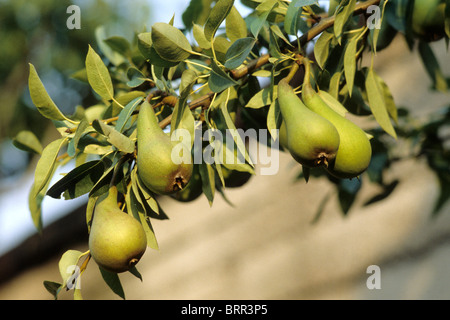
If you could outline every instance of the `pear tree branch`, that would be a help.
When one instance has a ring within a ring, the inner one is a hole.
[[[335,14],[332,16],[320,16],[320,21],[307,32],[300,37],[298,43],[302,46],[306,45],[306,44],[328,28],[334,25],[336,18]],[[230,75],[235,81],[243,78],[249,74],[265,65],[269,62],[270,56],[269,54],[265,54],[252,60],[246,65],[237,69],[230,70]],[[210,92],[200,98],[189,103],[189,107],[191,110],[201,106],[206,109],[212,101],[214,93]],[[353,15],[364,14],[370,6],[377,5],[379,4],[381,0],[369,0],[359,3],[355,7]],[[160,122],[160,127],[163,128],[170,124],[173,115],[169,115]],[[292,45],[296,47],[298,41],[293,41]],[[177,100],[173,100],[173,107]]]

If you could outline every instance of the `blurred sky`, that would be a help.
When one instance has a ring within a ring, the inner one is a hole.
[[[32,221],[28,207],[28,194],[34,179],[33,172],[29,172],[19,179],[16,177],[0,181],[0,255],[4,254],[25,239],[36,232],[35,228]],[[169,22],[175,13],[174,26],[179,27],[184,27],[181,16],[189,2],[186,0],[173,0],[159,1],[156,7],[154,5],[156,1],[148,0],[149,3],[154,6],[154,10],[151,15],[147,23],[164,22]],[[49,197],[45,197],[42,206],[42,215],[44,227],[48,225],[85,202],[88,196],[84,196],[73,200],[54,199]],[[69,172],[73,167],[66,165],[58,170],[54,176],[51,185],[61,178],[61,174]],[[252,10],[244,6],[238,0],[234,3],[243,17],[249,14]],[[10,157],[16,153],[18,160],[22,151],[10,149],[10,152],[4,152]],[[119,5],[118,10],[127,10],[128,4],[120,7]],[[75,2],[81,5],[87,0],[76,0]],[[323,5],[327,5],[329,1],[318,1]],[[147,24],[147,29],[151,26]],[[81,10],[81,18],[83,13]]]

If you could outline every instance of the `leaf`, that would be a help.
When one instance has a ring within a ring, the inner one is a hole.
[[[63,192],[65,200],[73,199],[88,193],[102,176],[105,169],[105,165],[108,165],[106,158],[102,160],[94,160],[83,164],[73,169],[51,187],[46,194],[52,198],[59,199]]]
[[[60,274],[62,279],[63,287],[69,290],[73,289],[77,290],[79,288],[80,274],[80,270],[77,265],[79,260],[83,255],[82,251],[74,250],[67,250],[62,256],[59,261],[58,265]]]
[[[329,48],[331,40],[334,38],[334,34],[326,31],[324,31],[319,37],[314,46],[314,55],[320,68],[323,69],[323,67],[328,57],[329,53]]]
[[[63,285],[59,283],[51,281],[44,281],[43,284],[46,290],[54,296],[55,300],[56,300],[59,293]]]
[[[76,130],[74,137],[69,141],[67,152],[70,157],[74,157],[75,156],[78,143],[81,137],[85,132],[86,129],[90,127],[89,123],[84,117],[79,124]]]
[[[442,92],[446,92],[448,88],[447,82],[443,74],[438,61],[432,49],[428,43],[423,41],[419,41],[418,50],[423,63],[428,74],[433,83],[433,86],[438,90]]]
[[[396,139],[397,137],[396,133],[393,127],[388,114],[384,97],[382,89],[379,83],[376,78],[375,71],[371,68],[370,68],[366,78],[365,82],[369,105],[373,115],[380,126],[390,135]]]
[[[362,184],[361,180],[357,179],[340,179],[338,187],[338,197],[341,208],[344,214],[347,214],[353,204],[360,189]]]
[[[233,43],[239,39],[247,37],[247,28],[245,20],[244,20],[239,12],[236,8],[237,7],[233,6],[230,11],[227,17],[226,18],[226,34],[229,40]]]
[[[235,69],[241,65],[247,58],[249,54],[256,42],[256,39],[252,38],[243,38],[235,41],[230,47],[227,51],[225,57],[226,61],[224,65],[227,69]]]
[[[39,140],[35,135],[33,132],[26,130],[22,130],[14,137],[12,141],[14,146],[24,151],[39,154],[41,154],[43,149],[41,144]]]
[[[142,97],[138,97],[128,103],[125,107],[119,114],[118,119],[116,123],[115,130],[116,130],[121,133],[122,132],[127,129],[129,125],[128,123],[134,111],[144,98]]]
[[[106,270],[100,267],[99,268],[103,279],[110,289],[116,294],[123,299],[125,299],[125,294],[121,283],[118,274]]]
[[[358,41],[358,37],[354,37],[348,42],[345,50],[344,59],[344,72],[346,80],[347,85],[348,85],[349,94],[350,98],[353,90],[356,68],[356,54]]]
[[[207,50],[211,48],[211,43],[205,36],[203,27],[197,24],[194,24],[193,29],[193,35],[199,46],[203,49]]]
[[[106,33],[105,28],[104,26],[100,26],[96,28],[95,33],[96,42],[100,50],[105,57],[110,62],[115,66],[119,66],[120,65],[126,61],[126,58],[121,54],[116,51],[115,51],[108,45],[103,41],[108,38],[107,37]]]
[[[258,109],[271,104],[273,101],[277,96],[277,86],[272,87],[268,87],[264,88],[257,93],[250,99],[245,107],[247,108]]]
[[[396,105],[392,94],[389,88],[382,78],[377,74],[375,74],[375,76],[380,86],[383,93],[387,111],[388,111],[389,115],[394,121],[397,125],[398,123],[398,113]]]
[[[171,137],[175,130],[180,129],[187,129],[190,135],[190,143],[188,147],[191,148],[194,141],[194,136],[195,120],[193,115],[188,106],[187,99],[193,86],[197,80],[197,76],[195,71],[188,69],[183,72],[181,79],[180,90],[181,94],[174,108],[172,113],[171,126]]]
[[[356,0],[342,0],[338,7],[336,12],[336,16],[334,26],[334,34],[340,45],[341,41],[342,37],[341,37],[345,24],[348,22],[349,18],[353,16],[353,12],[356,5]]]
[[[264,2],[263,2],[255,9],[257,13],[257,15],[253,18],[255,19],[251,22],[250,29],[250,30],[254,37],[257,38],[262,28],[266,22],[268,17],[271,12],[277,5],[278,4],[276,0],[268,0]]]
[[[215,191],[215,172],[213,167],[209,164],[203,161],[199,164],[199,172],[201,177],[202,183],[202,189],[209,202],[210,205],[212,205],[214,197]]]
[[[119,36],[113,36],[103,40],[111,49],[117,52],[123,56],[125,56],[129,54],[131,49],[131,46],[127,39],[124,38]]]
[[[35,67],[31,64],[29,64],[30,68],[28,83],[31,98],[34,104],[37,108],[40,113],[45,117],[51,120],[64,121],[64,120],[71,121],[66,117],[64,116],[55,104],[48,94],[36,71]]]
[[[34,191],[34,195],[37,195],[40,191],[44,189],[45,185],[48,183],[51,178],[57,157],[62,147],[66,143],[66,139],[60,138],[50,143],[45,147],[39,160],[36,167],[35,171],[34,184],[35,184]]]
[[[135,149],[135,143],[129,138],[118,131],[112,127],[98,120],[94,120],[92,125],[96,131],[106,136],[108,142],[114,146],[120,151],[127,153],[133,153]]]
[[[107,68],[98,54],[89,45],[89,48],[85,63],[86,65],[86,70],[89,83],[92,88],[101,98],[109,101],[114,98],[114,90],[111,78],[109,72]]]
[[[209,86],[212,92],[219,93],[228,88],[232,86],[237,84],[238,83],[234,80],[225,72],[213,61],[212,61],[211,65],[212,69],[210,73],[210,77],[208,83]]]
[[[275,140],[279,139],[279,129],[281,125],[282,119],[282,117],[278,101],[278,99],[275,99],[270,105],[267,117],[267,128],[269,131],[273,139]]]
[[[348,113],[348,111],[337,99],[327,92],[319,89],[318,93],[320,97],[324,100],[327,105],[343,117],[345,117],[346,113]]]
[[[171,26],[170,24],[158,22],[153,25],[151,34],[152,38],[153,46],[158,55],[165,60],[172,62],[179,62],[189,58],[192,52],[191,46],[188,40],[185,36],[180,30],[175,27]]]
[[[152,226],[149,218],[146,218],[147,215],[145,211],[145,206],[139,198],[139,190],[136,190],[136,183],[132,177],[132,186],[130,186],[126,195],[127,208],[129,208],[134,217],[138,219],[141,223],[145,231],[147,239],[147,245],[151,248],[157,250],[159,249],[155,233]],[[133,170],[134,174],[137,171]],[[133,172],[132,175],[133,178]]]
[[[302,7],[300,4],[301,0],[292,0],[289,5],[287,11],[284,22],[284,29],[287,34],[292,35],[297,35],[298,30],[299,20],[301,19]]]
[[[234,4],[234,0],[218,0],[215,5],[211,10],[207,20],[204,27],[204,33],[206,37],[211,43],[217,31],[221,24],[226,18],[231,10]]]
[[[127,83],[128,86],[132,88],[135,88],[143,84],[147,79],[143,73],[138,69],[133,67],[130,67],[127,72],[127,76],[129,80]]]

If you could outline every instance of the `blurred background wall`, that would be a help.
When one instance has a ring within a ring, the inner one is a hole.
[[[389,179],[401,181],[392,194],[384,200],[370,205],[365,203],[380,191],[369,184],[365,184],[350,212],[345,217],[341,213],[336,195],[327,180],[314,179],[307,183],[293,180],[301,170],[286,153],[280,153],[280,173],[274,176],[255,176],[242,188],[225,190],[232,206],[218,196],[211,208],[204,196],[190,204],[182,204],[165,197],[160,203],[171,220],[153,222],[160,247],[160,251],[148,251],[138,266],[144,282],[127,273],[120,275],[127,299],[450,299],[450,204],[445,205],[434,219],[430,213],[438,194],[437,179],[423,162],[411,159],[399,162],[389,170]],[[168,21],[174,12],[182,12],[186,1],[170,2],[171,8],[166,10],[136,1],[132,9],[118,1],[75,1],[82,9],[82,30],[68,31],[65,27],[68,1],[0,1],[0,95],[3,101],[0,105],[0,249],[0,299],[53,299],[41,284],[45,280],[60,281],[58,261],[62,253],[69,249],[88,250],[83,201],[46,200],[43,209],[45,228],[42,235],[34,235],[27,207],[27,198],[36,159],[14,148],[10,139],[22,128],[34,131],[45,145],[56,134],[31,104],[26,88],[29,62],[35,64],[51,97],[69,115],[77,104],[89,104],[93,98],[89,90],[68,76],[83,66],[88,44],[95,43],[95,27],[105,24],[105,32],[111,35],[131,36],[133,32],[158,21]],[[433,111],[449,105],[449,95],[428,90],[431,84],[417,55],[408,51],[403,38],[397,37],[389,48],[379,53],[376,59],[376,70],[389,86],[397,104],[410,110],[418,121]],[[82,291],[84,299],[119,299],[103,282],[95,263],[91,262],[82,279]],[[445,44],[441,41],[432,44],[446,75],[450,74],[450,66]],[[366,284],[369,275],[367,267],[377,265],[381,272],[381,288],[370,290]],[[329,199],[318,219],[316,215],[319,206],[327,195]],[[71,300],[70,292],[60,296]]]

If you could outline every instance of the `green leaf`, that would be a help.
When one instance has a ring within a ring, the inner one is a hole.
[[[329,49],[331,40],[334,38],[334,34],[326,31],[324,31],[319,37],[314,46],[314,53],[319,67],[323,69],[323,67],[328,57],[329,53]]]
[[[205,36],[203,27],[197,24],[194,24],[193,29],[193,34],[194,38],[197,42],[199,46],[203,49],[207,50],[211,48],[211,43]]]
[[[141,223],[145,231],[147,239],[147,246],[153,249],[158,250],[159,248],[155,233],[147,214],[146,209],[147,206],[145,202],[148,201],[141,198],[140,193],[139,186],[136,175],[136,170],[132,170],[131,177],[132,184],[129,191],[126,195],[126,199],[127,205],[130,209],[134,217],[138,219]]]
[[[83,118],[79,124],[77,128],[74,136],[69,142],[67,152],[70,157],[74,157],[75,156],[78,143],[81,137],[90,126],[88,121],[84,118]]]
[[[63,192],[65,200],[73,199],[88,193],[102,176],[105,169],[105,164],[107,167],[109,160],[105,159],[101,160],[94,160],[83,164],[73,169],[57,182],[47,191],[47,195],[58,200],[60,197]]]
[[[266,22],[269,15],[272,11],[278,4],[277,0],[268,0],[264,2],[263,2],[255,9],[257,14],[254,18],[250,25],[250,30],[254,37],[257,38],[262,28]]]
[[[35,67],[31,64],[29,64],[30,68],[28,83],[31,98],[34,104],[37,108],[40,113],[45,117],[51,120],[64,121],[64,120],[71,121],[66,117],[64,116],[55,104],[48,94],[36,71]]]
[[[192,53],[192,49],[190,44],[188,40],[182,32],[178,29],[166,23],[162,23],[158,22],[160,23],[155,23],[152,27],[152,38],[153,46],[157,53],[161,57],[165,60],[172,62],[179,62],[184,60],[188,58]]]
[[[375,72],[375,76],[381,88],[384,98],[386,106],[387,112],[388,110],[389,115],[394,121],[397,125],[398,123],[398,113],[396,105],[392,94],[389,88],[382,78],[377,74]]]
[[[224,65],[227,69],[234,69],[240,66],[247,58],[249,54],[256,42],[256,39],[252,38],[243,38],[235,41],[230,47],[227,51],[225,57],[226,61]]]
[[[346,80],[347,85],[348,85],[349,94],[350,98],[353,90],[356,68],[356,56],[358,40],[357,37],[353,37],[347,44],[345,51],[344,58],[344,72]]]
[[[207,20],[205,24],[204,29],[205,36],[211,43],[218,29],[222,23],[226,18],[231,10],[234,4],[234,0],[218,0],[215,5],[211,10]]]
[[[341,44],[342,34],[345,24],[348,22],[349,18],[353,16],[353,12],[356,5],[356,0],[342,0],[338,7],[336,12],[336,16],[334,26],[334,32],[335,36],[338,41],[339,44]]]
[[[110,289],[116,294],[123,299],[125,299],[125,294],[121,283],[118,274],[106,270],[100,267],[99,268],[103,279]]]
[[[338,197],[341,208],[344,214],[347,214],[353,204],[360,189],[362,184],[360,179],[341,179],[339,183]]]
[[[276,140],[279,138],[279,129],[281,125],[282,121],[282,117],[278,101],[278,99],[275,99],[270,105],[267,117],[267,128],[269,131],[273,139]]]
[[[109,72],[107,68],[98,54],[89,45],[89,48],[85,63],[86,65],[86,70],[89,83],[92,88],[99,96],[108,101],[114,99],[114,90],[111,78]]]
[[[59,283],[51,281],[44,281],[43,284],[46,290],[54,296],[55,300],[56,300],[59,293],[63,285]]]
[[[113,50],[124,56],[125,56],[129,54],[131,49],[131,46],[127,39],[124,38],[119,36],[113,36],[103,40],[112,50]]]
[[[212,205],[214,197],[215,191],[215,172],[213,166],[203,161],[199,164],[199,172],[201,177],[202,183],[202,189],[209,202],[210,205]]]
[[[106,58],[109,62],[111,62],[114,66],[118,66],[125,62],[126,60],[124,56],[116,51],[114,51],[109,45],[108,46],[104,40],[108,38],[106,34],[105,28],[104,26],[100,26],[96,28],[95,32],[96,42],[101,52]]]
[[[129,121],[134,111],[144,98],[142,97],[138,97],[136,98],[135,98],[127,104],[126,104],[125,108],[120,111],[118,118],[115,128],[117,131],[121,133],[129,127]]]
[[[127,70],[127,76],[129,80],[127,83],[128,86],[132,88],[135,88],[143,84],[147,79],[145,75],[138,69],[133,67],[132,67]]]
[[[180,129],[185,129],[189,131],[190,135],[190,143],[189,148],[191,147],[194,141],[194,137],[195,121],[194,117],[188,106],[187,99],[197,79],[197,75],[195,71],[188,69],[183,72],[181,79],[180,90],[180,96],[174,108],[172,113],[171,126],[171,136],[175,130]]]
[[[302,6],[300,5],[301,0],[292,0],[289,5],[287,11],[284,22],[284,29],[287,34],[292,35],[297,35],[299,23],[300,18],[301,20]]]
[[[72,289],[76,289],[79,287],[80,275],[80,271],[77,265],[79,260],[83,255],[83,253],[77,250],[67,250],[62,256],[59,261],[58,265],[60,274],[62,279],[63,287],[68,289],[68,290]]]
[[[277,86],[272,87],[266,87],[261,90],[258,92],[250,99],[245,107],[247,108],[258,109],[271,104],[273,101],[277,96]]]
[[[35,135],[33,132],[26,130],[22,130],[14,137],[12,141],[14,146],[24,151],[39,154],[41,154],[43,149],[41,144],[39,140]]]
[[[211,90],[216,93],[219,93],[228,88],[232,86],[237,84],[238,83],[234,80],[225,72],[213,61],[212,61],[211,65],[212,69],[210,73],[210,77],[208,83]]]
[[[446,92],[448,88],[447,82],[443,74],[438,61],[432,49],[428,43],[423,41],[419,41],[418,50],[423,63],[428,74],[433,83],[434,88],[442,92]]]
[[[227,17],[226,18],[226,33],[229,40],[233,43],[237,40],[243,38],[247,37],[247,28],[245,20],[244,20],[235,6],[233,6],[230,11]]]
[[[112,127],[98,120],[94,120],[92,125],[96,131],[106,136],[108,142],[114,146],[120,151],[127,153],[133,153],[135,149],[135,143],[129,138],[118,131]]]
[[[62,147],[66,143],[66,139],[61,138],[51,142],[45,147],[39,160],[36,167],[35,172],[34,184],[35,184],[34,190],[34,194],[37,195],[40,191],[44,189],[45,185],[48,183],[51,178],[57,157]]]
[[[327,92],[322,90],[318,90],[318,93],[321,98],[325,101],[328,106],[343,117],[345,117],[346,113],[348,113],[348,111],[337,99]]]
[[[383,129],[386,132],[393,137],[397,138],[396,132],[391,123],[389,115],[387,111],[386,105],[382,88],[377,80],[374,69],[370,68],[366,78],[365,84],[368,98],[369,105],[373,115],[378,123]]]

